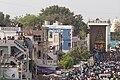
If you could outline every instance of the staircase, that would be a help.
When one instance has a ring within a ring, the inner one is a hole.
[[[10,56],[9,54],[4,54],[1,56],[1,60],[0,63],[4,64],[8,63]]]
[[[53,53],[48,53],[48,56],[52,58],[54,60],[59,60],[57,58],[59,57]]]
[[[27,51],[26,50],[23,44],[20,43],[20,42],[16,40],[14,41],[15,45],[14,46],[21,50],[23,52]]]
[[[23,55],[24,55],[24,53],[20,51],[15,54],[15,58],[17,58],[17,59]]]
[[[13,62],[14,62],[17,66],[20,61],[16,58],[12,56],[11,56],[9,60]]]
[[[13,54],[15,55],[10,57],[10,61],[14,62],[17,66],[18,64],[23,58],[20,58],[27,53],[26,52],[27,49],[25,48],[24,47],[22,43],[24,42],[22,41],[20,41],[14,40],[13,45],[20,51],[18,51],[15,53]]]
[[[12,40],[6,40],[6,43],[2,41],[0,41],[0,46],[5,46],[12,47],[13,46],[17,48],[17,50],[16,48],[13,54],[13,56],[10,56],[10,54],[6,55],[8,54],[2,54],[2,56],[0,56],[0,63],[3,63],[3,66],[6,62],[7,63],[9,62],[7,61],[15,63],[16,65],[20,65],[18,64],[22,62],[21,61],[25,62],[23,61],[25,58],[25,56],[28,52],[29,54],[29,49],[24,47],[23,42],[24,41]],[[24,62],[22,67],[26,67],[26,63],[25,65]],[[10,76],[7,76],[5,73],[6,77],[8,77]],[[13,49],[15,48],[10,48]],[[11,51],[10,52],[11,54]],[[29,57],[29,56],[28,55],[28,57]],[[25,72],[26,74],[26,71]]]

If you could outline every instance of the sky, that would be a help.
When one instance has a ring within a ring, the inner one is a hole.
[[[98,17],[104,19],[110,19],[112,20],[117,17],[119,20],[120,18],[120,0],[0,0],[0,11],[6,14],[9,14],[12,18],[16,16],[21,16],[27,14],[33,14],[38,15],[40,12],[40,10],[53,5],[57,5],[68,8],[73,12],[75,13],[73,14],[80,14],[82,15],[84,20],[86,21],[90,19],[94,19]]]

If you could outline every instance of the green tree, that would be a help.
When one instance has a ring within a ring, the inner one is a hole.
[[[20,17],[19,16],[19,20],[17,20],[25,26],[35,26],[40,23],[38,22],[41,22],[41,19],[38,18],[40,17],[30,14],[26,14],[26,16]]]
[[[76,46],[78,47],[76,48],[75,49],[70,51],[69,54],[74,60],[74,64],[78,64],[79,62],[80,61],[89,59],[89,53],[86,47],[82,46],[78,46],[80,47]]]
[[[66,54],[65,53],[62,57],[62,58],[59,63],[59,65],[63,66],[65,69],[69,69],[72,68],[73,64],[73,58],[70,56]]]
[[[45,20],[47,20],[51,22],[52,23],[56,21],[58,21],[66,25],[71,24],[72,24],[72,21],[74,17],[72,16],[75,14],[68,9],[70,8],[60,7],[57,5],[53,5],[55,6],[50,6],[44,9],[42,9],[40,14],[39,15],[39,16],[43,16]]]
[[[74,13],[69,10],[69,8],[64,7],[60,7],[57,5],[53,5],[55,6],[50,6],[44,9],[42,9],[40,14],[38,15],[41,17],[45,20],[47,20],[51,22],[51,24],[56,21],[58,21],[65,25],[73,25],[74,27],[74,35],[78,35],[80,30],[85,30],[83,31],[87,32],[87,25],[82,21],[83,19],[82,15],[78,14],[80,15],[74,15]]]
[[[84,21],[83,23],[83,19],[82,15],[78,14],[80,15],[76,15],[75,14],[73,23],[74,29],[74,35],[77,35],[75,34],[79,35],[79,33],[82,29],[83,30],[87,33],[87,23],[86,25]]]
[[[2,25],[6,26],[10,26],[11,24],[10,15],[6,14],[6,15],[2,12],[0,12],[0,25],[4,26]]]
[[[4,23],[4,16],[3,12],[0,12],[0,25],[3,25]]]
[[[7,26],[10,26],[11,25],[10,22],[11,24],[10,15],[6,14],[6,16],[4,20],[4,24]]]
[[[72,57],[74,61],[73,60],[74,64],[80,63],[79,62],[82,58],[82,57],[79,50],[75,49],[73,50],[71,50],[68,54]]]
[[[80,39],[85,39],[86,35],[86,32],[84,30],[80,30],[78,36]]]
[[[80,48],[81,57],[82,55],[83,59],[81,60],[86,60],[90,58],[89,55],[90,57],[90,55],[86,47],[82,46]]]
[[[42,9],[38,16],[34,15],[28,14],[25,16],[19,18],[19,22],[23,24],[25,26],[35,26],[39,24],[43,24],[43,23],[45,20],[50,21],[50,24],[55,23],[53,22],[58,21],[64,25],[70,25],[74,26],[74,33],[72,34],[77,35],[78,35],[80,30],[85,30],[83,31],[87,32],[87,25],[83,22],[83,18],[82,15],[78,14],[80,15],[73,15],[75,14],[68,9],[70,8],[62,7],[61,7],[57,5],[53,5],[53,6],[46,7],[45,9]]]
[[[74,48],[76,49],[72,50],[67,53],[62,54],[62,56],[60,60],[59,65],[60,65],[67,69],[71,68],[74,64],[78,64],[79,62],[84,60],[88,60],[90,55],[89,56],[89,51],[88,53],[87,48],[82,46],[83,47]]]

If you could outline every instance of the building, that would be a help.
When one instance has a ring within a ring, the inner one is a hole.
[[[90,29],[89,34],[88,38],[89,37],[88,41],[89,41],[88,45],[89,49],[89,51],[93,52],[94,48],[95,49],[99,51],[108,51],[110,48],[110,27],[111,25],[110,20],[105,21],[101,19],[97,18],[94,20],[89,20],[88,22],[88,26]]]
[[[116,29],[115,25],[118,23],[120,23],[120,20],[116,18],[116,19],[113,20],[110,30],[110,32],[115,32],[115,27]]]
[[[48,45],[48,28],[43,28],[41,27],[37,28],[39,27],[34,27],[32,31],[33,42],[34,46],[34,57],[35,61],[36,61],[40,64],[47,64],[47,58],[46,60],[47,57],[48,47],[47,43]]]
[[[82,46],[87,47],[87,38],[85,39],[81,39],[77,36],[73,36],[72,39],[72,43],[73,49],[77,47],[81,47]]]
[[[117,30],[116,27],[116,26],[120,26],[120,20],[116,18],[115,18],[112,23],[110,30],[110,36],[111,34],[110,43],[110,50],[116,51],[116,48],[119,47],[120,39],[119,27]]]
[[[49,43],[50,43],[48,40],[48,27],[36,26],[38,27],[32,27],[28,29],[25,30],[25,36],[27,36],[31,37],[32,42],[33,42],[34,47],[34,51],[33,55],[34,53],[33,57],[34,55],[34,60],[35,64],[39,66],[39,67],[42,66],[43,68],[43,64],[45,66],[50,66],[51,65],[52,66],[57,65],[58,61],[58,55],[55,53],[54,52],[50,47]]]
[[[49,44],[51,48],[55,49],[55,51],[60,50],[64,51],[62,52],[67,52],[72,49],[72,26],[70,25],[61,25],[60,23],[60,26],[58,21],[55,21],[57,22],[52,24],[54,25],[48,25],[50,24],[41,25],[44,27],[48,27],[49,28],[48,35],[48,41],[51,43]]]
[[[29,44],[30,40],[29,38],[25,38],[24,35],[23,31],[21,27],[0,27],[0,78],[3,77],[3,78],[16,79],[20,79],[22,80],[23,78],[25,79],[29,79],[31,78],[30,74],[31,76],[29,65],[29,61],[32,60],[32,49],[31,45],[33,44]]]

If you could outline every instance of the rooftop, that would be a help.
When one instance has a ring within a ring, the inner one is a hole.
[[[21,27],[1,27],[0,25],[0,30],[3,31],[21,31]]]
[[[72,26],[70,25],[42,25],[43,27],[47,27],[53,29],[72,29]]]
[[[111,24],[110,19],[106,20],[103,20],[99,18],[94,19],[96,20],[90,20],[88,21],[88,25],[110,25]]]

